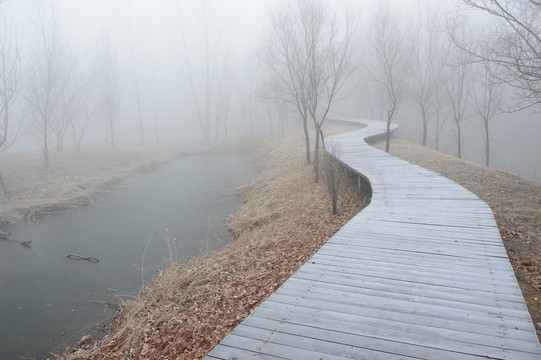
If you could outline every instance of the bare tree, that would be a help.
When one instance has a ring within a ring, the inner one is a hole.
[[[96,104],[95,93],[88,75],[84,73],[79,73],[73,80],[72,85],[70,106],[68,108],[69,118],[70,116],[69,126],[73,142],[77,150],[80,150],[82,142],[90,127],[96,120],[97,106]]]
[[[307,29],[313,31],[306,40],[310,39],[313,44],[309,55],[310,69],[310,95],[309,112],[315,127],[316,134],[314,160],[315,182],[319,182],[319,157],[320,135],[323,136],[322,127],[333,103],[338,100],[337,96],[354,69],[353,60],[352,38],[357,24],[357,16],[350,9],[346,9],[344,21],[340,23],[335,13],[328,15],[329,10],[322,3],[318,6],[309,5],[305,20],[309,25]],[[343,24],[342,28],[339,24]]]
[[[436,98],[434,112],[434,116],[436,121],[435,132],[435,140],[436,150],[439,150],[440,146],[440,140],[441,134],[448,117],[443,114],[447,113],[446,109],[447,105],[444,98],[440,95]],[[448,80],[442,78],[443,84]]]
[[[176,0],[169,0],[171,12],[174,17],[174,22],[176,26],[177,43],[175,57],[179,68],[187,81],[195,115],[200,126],[203,139],[210,140],[213,126],[218,126],[216,120],[222,119],[216,106],[224,101],[218,99],[223,92],[220,92],[220,75],[223,70],[226,59],[226,50],[229,44],[225,39],[227,32],[223,24],[227,11],[223,2],[216,0],[200,0],[196,1]]]
[[[256,93],[257,91],[255,82],[253,74],[248,70],[245,74],[245,78],[243,83],[238,87],[238,101],[244,123],[244,128],[247,135],[252,136],[254,132],[254,119],[256,115],[258,105]]]
[[[60,100],[62,88],[62,75],[65,71],[64,62],[66,51],[64,42],[61,35],[61,30],[57,10],[52,4],[36,0],[34,4],[37,12],[36,26],[37,44],[34,50],[32,67],[28,74],[25,95],[26,110],[31,120],[34,133],[43,144],[43,163],[45,168],[49,167],[49,138],[51,131],[51,125],[60,105]]]
[[[145,88],[140,70],[141,68],[141,60],[137,50],[135,47],[135,42],[133,37],[135,29],[132,20],[132,9],[130,1],[124,1],[121,3],[122,7],[122,13],[124,16],[126,31],[124,35],[124,41],[128,51],[128,56],[131,69],[133,85],[131,87],[133,90],[137,112],[140,140],[140,144],[144,145],[144,136],[143,105],[143,98],[145,97],[143,91]]]
[[[151,44],[149,45],[147,50],[150,56],[150,74],[152,83],[153,117],[154,123],[155,143],[158,144],[159,142],[158,113],[158,99],[157,94],[156,79],[157,75],[154,60],[154,55]]]
[[[308,111],[310,94],[309,89],[309,81],[308,44],[303,41],[305,34],[301,22],[297,20],[303,2],[297,1],[295,5],[283,3],[282,7],[271,12],[272,27],[268,38],[262,49],[261,58],[270,73],[267,94],[268,98],[288,104],[296,110],[301,118],[304,132],[305,144],[306,163],[311,164],[310,138],[308,128],[309,115]]]
[[[490,69],[490,64],[484,62],[478,65],[478,69],[472,80],[473,81],[471,93],[475,112],[479,117],[481,121],[482,127],[481,133],[483,138],[484,143],[485,165],[490,167],[490,125],[495,116],[502,112],[503,102],[503,95],[501,85],[494,73],[494,69]]]
[[[406,46],[408,43],[401,28],[401,22],[400,18],[391,13],[391,11],[388,0],[381,0],[373,14],[374,36],[372,42],[373,48],[380,67],[378,72],[372,72],[372,78],[384,86],[388,104],[387,115],[386,152],[389,152],[391,131],[390,133],[390,125],[395,115],[404,94],[407,76],[409,69],[409,60],[410,50]]]
[[[77,74],[80,70],[77,63],[70,56],[65,55],[63,61],[62,67],[59,72],[58,79],[59,84],[57,92],[55,111],[50,120],[50,128],[55,137],[57,150],[61,150],[63,146],[64,137],[72,121],[79,111],[84,98],[81,96],[84,91],[85,84],[81,83],[81,79],[79,79]]]
[[[442,73],[444,52],[442,47],[443,43],[440,30],[439,17],[434,13],[435,9],[427,2],[423,4],[419,3],[418,13],[413,42],[412,65],[411,90],[415,103],[418,105],[421,115],[422,125],[422,145],[426,146],[428,137],[428,126],[437,109],[439,97],[441,96]]]
[[[21,75],[21,48],[20,43],[12,25],[0,7],[0,153],[5,151],[10,148],[22,133],[19,120],[14,122],[11,111],[19,91]],[[0,171],[0,189],[7,198],[8,195],[7,188]]]
[[[306,161],[310,163],[310,149],[307,125],[308,119],[312,120],[316,133],[314,162],[315,182],[319,182],[319,151],[321,130],[332,104],[338,100],[338,94],[353,70],[353,52],[351,40],[356,26],[358,17],[352,9],[346,9],[344,16],[340,21],[337,15],[321,1],[298,0],[291,4],[285,4],[277,11],[272,13],[272,24],[270,38],[263,51],[263,60],[272,74],[269,97],[293,105],[303,120],[306,148]]]
[[[78,152],[81,148],[82,142],[90,127],[90,126],[96,122],[96,118],[97,108],[95,104],[89,103],[83,103],[81,110],[73,122],[70,123],[70,127],[72,135],[73,142]]]
[[[462,122],[465,118],[468,105],[468,97],[471,73],[471,61],[466,58],[466,54],[461,50],[456,48],[449,58],[450,64],[447,70],[449,75],[448,75],[444,84],[444,89],[447,99],[452,111],[452,117],[456,132],[457,148],[457,155],[460,159],[462,156]]]
[[[120,99],[120,90],[118,63],[117,55],[113,47],[109,36],[105,35],[100,42],[100,47],[96,61],[96,66],[95,70],[97,85],[97,94],[99,106],[105,118],[107,124],[112,148],[116,147],[115,146],[114,125]]]
[[[497,36],[497,41],[486,43],[483,48],[472,48],[469,43],[461,42],[459,38],[454,40],[456,44],[475,58],[486,62],[493,67],[502,68],[503,72],[494,72],[498,80],[509,84],[518,90],[520,97],[518,101],[518,109],[541,103],[541,2],[533,0],[464,0],[464,3],[472,8],[484,11],[494,16],[498,21],[491,31]]]
[[[462,158],[462,123],[466,117],[466,112],[469,106],[468,102],[472,84],[471,80],[473,76],[472,69],[475,61],[470,52],[459,46],[453,46],[446,56],[447,60],[447,75],[444,84],[444,91],[446,95],[447,101],[452,111],[452,118],[456,133],[457,147],[457,157]],[[467,26],[469,25],[457,16],[450,16],[446,19],[446,23],[444,29],[450,36],[450,38],[454,44],[471,44],[472,48],[476,43],[472,36],[472,29]]]
[[[216,117],[215,129],[216,133],[215,135],[216,139],[219,139],[219,126],[221,121],[223,124],[224,138],[228,140],[228,120],[233,92],[234,78],[234,72],[230,67],[228,61],[224,61],[219,75],[219,79],[217,89],[217,105],[216,103],[217,110],[215,115]]]

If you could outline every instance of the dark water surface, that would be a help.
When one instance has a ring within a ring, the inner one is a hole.
[[[194,256],[203,251],[223,248],[231,239],[223,225],[224,217],[237,211],[238,201],[233,194],[234,188],[249,182],[256,176],[246,154],[207,154],[182,157],[151,172],[137,175],[114,186],[97,197],[95,206],[48,218],[36,224],[24,224],[11,229],[13,240],[32,241],[33,249],[28,249],[16,243],[0,242],[0,359],[15,359],[25,357],[45,358],[52,351],[59,351],[71,341],[78,341],[81,336],[92,332],[92,326],[100,321],[106,321],[113,313],[103,302],[113,299],[116,294],[135,294],[141,286],[141,260],[146,243],[159,226],[170,229],[172,243],[174,238],[178,239],[178,257]],[[157,269],[165,266],[163,259],[169,257],[169,251],[162,235],[158,234],[151,241],[145,256],[145,280],[150,279]],[[99,263],[67,259],[69,253],[100,259]]]

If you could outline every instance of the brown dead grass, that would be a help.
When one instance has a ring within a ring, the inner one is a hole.
[[[330,202],[325,183],[314,184],[312,167],[305,165],[302,135],[299,133],[261,145],[257,161],[262,171],[259,179],[241,190],[242,204],[237,216],[230,225],[237,238],[233,245],[220,253],[209,255],[184,264],[173,264],[170,269],[160,274],[151,288],[134,301],[123,304],[115,319],[108,335],[97,343],[68,355],[67,359],[198,359],[203,357],[259,304],[271,294],[284,282],[354,215],[360,211],[363,205],[355,185],[342,173],[337,216],[330,214]]]
[[[540,182],[522,178],[513,174],[479,165],[412,143],[403,139],[393,139],[391,143],[391,153],[405,160],[419,165],[443,175],[467,188],[488,204],[492,209],[511,263],[525,299],[531,316],[537,331],[538,338],[541,339],[541,188]],[[384,149],[384,143],[380,142],[374,145],[380,149]]]
[[[181,155],[213,151],[229,151],[242,150],[250,147],[250,143],[200,143],[178,145],[136,146],[113,149],[96,146],[83,147],[79,152],[72,150],[50,151],[50,168],[43,168],[41,152],[35,152],[16,154],[3,154],[0,158],[0,168],[10,196],[6,199],[0,192],[0,229],[13,224],[36,221],[40,218],[61,212],[67,212],[76,208],[92,205],[94,195],[122,179],[141,171],[147,170]]]

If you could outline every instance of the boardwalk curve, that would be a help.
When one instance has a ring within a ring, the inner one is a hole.
[[[327,146],[341,162],[370,180],[373,193],[371,204],[358,214],[338,232],[284,284],[239,325],[208,355],[206,359],[312,359],[316,360],[353,359],[541,359],[541,347],[490,208],[474,194],[446,178],[368,146],[363,140],[386,132],[384,122],[362,120],[368,127],[327,139]]]

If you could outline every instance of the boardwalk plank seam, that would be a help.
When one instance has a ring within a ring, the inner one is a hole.
[[[326,143],[332,155],[359,175],[369,180],[373,192],[371,204],[353,218],[286,282],[228,335],[206,358],[210,360],[257,359],[308,359],[321,360],[344,359],[541,359],[541,347],[490,208],[474,194],[448,179],[421,167],[401,160],[366,144],[365,140],[385,133],[385,122],[351,119],[342,117],[335,120],[367,124],[364,129],[327,138]]]

